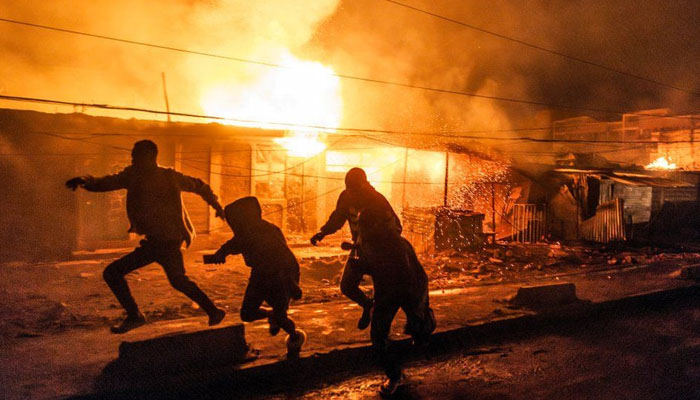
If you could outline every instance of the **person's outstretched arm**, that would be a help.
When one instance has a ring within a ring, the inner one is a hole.
[[[101,177],[84,176],[74,177],[66,182],[66,186],[75,191],[79,186],[89,191],[96,192],[103,192],[124,189],[127,187],[126,170],[122,170],[121,172]]]
[[[225,260],[228,255],[233,255],[240,254],[242,250],[241,251],[240,241],[234,235],[234,237],[222,245],[211,257],[212,262],[217,264],[221,264],[225,263]],[[206,261],[207,256],[205,256]]]
[[[314,246],[319,241],[320,241],[326,236],[336,232],[343,227],[348,217],[348,207],[347,203],[346,192],[342,192],[337,201],[336,207],[329,217],[327,221],[320,229],[318,233],[311,238],[311,242]]]
[[[209,185],[200,179],[188,176],[176,171],[173,171],[180,189],[183,191],[194,193],[198,195],[212,207],[216,212],[217,217],[224,218],[224,211],[216,196]]]

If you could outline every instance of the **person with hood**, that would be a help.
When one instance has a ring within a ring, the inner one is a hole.
[[[391,351],[389,336],[391,326],[397,312],[401,308],[406,315],[405,333],[410,334],[416,346],[425,346],[436,325],[434,314],[429,305],[428,277],[411,244],[396,231],[392,214],[381,208],[366,208],[359,214],[358,227],[362,240],[354,246],[363,254],[368,266],[368,272],[372,277],[374,292],[374,308],[371,318],[371,339],[380,363],[388,379],[380,388],[381,395],[389,398],[402,383],[403,376],[399,358]]]
[[[349,170],[345,177],[346,188],[339,196],[335,210],[331,214],[328,220],[311,239],[311,243],[315,245],[325,237],[341,229],[347,220],[350,227],[353,242],[357,244],[362,240],[359,235],[358,218],[361,211],[368,208],[382,209],[391,215],[393,227],[400,236],[402,227],[400,221],[387,199],[380,193],[374,189],[368,181],[365,171],[356,167]],[[369,267],[361,250],[352,248],[342,274],[340,282],[341,292],[363,308],[363,312],[358,324],[358,329],[365,329],[370,325],[373,300],[364,293],[359,287],[364,275],[369,273]]]
[[[301,298],[302,292],[299,286],[300,273],[298,261],[290,249],[282,232],[278,227],[262,218],[261,207],[257,198],[252,196],[241,198],[226,206],[224,211],[226,219],[234,234],[233,238],[222,245],[218,251],[212,255],[205,256],[205,263],[224,263],[227,255],[242,254],[245,264],[252,268],[240,311],[241,321],[251,322],[263,319],[268,319],[270,334],[274,336],[282,329],[289,334],[286,340],[289,358],[297,357],[307,335],[301,330],[297,329],[293,320],[289,318],[287,311],[291,299],[297,300]],[[271,308],[262,307],[263,302],[267,303]]]
[[[124,276],[155,261],[162,266],[171,285],[195,302],[209,315],[209,325],[216,325],[224,319],[225,312],[214,305],[208,296],[186,276],[181,248],[184,241],[189,246],[194,236],[194,229],[182,202],[181,191],[196,193],[215,209],[218,217],[223,217],[223,209],[209,186],[201,180],[158,165],[157,160],[158,149],[156,144],[149,140],[135,142],[131,154],[133,163],[118,173],[101,177],[83,176],[72,178],[65,183],[68,188],[75,190],[80,187],[93,192],[102,192],[126,189],[126,212],[131,225],[129,231],[146,237],[134,251],[108,265],[103,272],[104,279],[126,312],[126,318],[119,324],[111,328],[112,333],[125,333],[146,323],[146,319],[139,310]]]

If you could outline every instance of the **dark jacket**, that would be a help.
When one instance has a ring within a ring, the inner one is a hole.
[[[375,298],[380,298],[385,295],[395,295],[400,292],[403,296],[421,298],[426,295],[428,288],[428,277],[415,252],[410,243],[396,232],[393,221],[394,216],[383,209],[364,209],[360,215],[358,223],[362,239],[358,249],[367,262],[373,280],[375,292]]]
[[[220,207],[216,196],[208,185],[199,179],[188,176],[169,168],[158,167],[150,168],[137,168],[129,166],[118,173],[102,177],[86,177],[85,189],[94,192],[102,192],[123,189],[127,189],[127,213],[131,226],[129,231],[159,240],[179,240],[184,241],[189,245],[196,234],[182,201],[181,195],[182,191],[195,193],[202,197],[208,204],[215,208]]]
[[[341,229],[345,222],[348,221],[352,235],[353,241],[357,241],[359,232],[358,219],[360,212],[365,209],[371,208],[385,211],[391,214],[399,234],[402,232],[401,223],[390,204],[384,196],[368,184],[364,191],[358,194],[352,194],[345,189],[339,196],[335,210],[331,214],[327,222],[320,228],[320,232],[325,236],[333,233]]]
[[[217,255],[221,256],[241,254],[246,264],[251,267],[253,274],[260,274],[271,279],[281,278],[294,289],[292,294],[298,289],[299,277],[299,265],[296,258],[288,246],[282,231],[275,225],[263,219],[259,202],[256,197],[244,197],[228,205],[224,208],[227,221],[234,233],[234,237],[228,241],[217,251]]]

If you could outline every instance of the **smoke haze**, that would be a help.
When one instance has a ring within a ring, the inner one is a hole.
[[[700,109],[699,97],[576,63],[378,0],[250,1],[183,0],[175,1],[70,1],[16,1],[0,4],[0,13],[3,17],[213,53],[276,62],[287,51],[304,60],[318,61],[340,73],[496,96],[621,111],[667,107],[679,113]],[[691,90],[700,91],[700,29],[696,19],[700,12],[700,2],[689,0],[674,1],[544,1],[442,1],[406,0],[408,4],[549,48]],[[164,109],[160,73],[166,72],[171,110],[201,113],[201,96],[218,85],[242,88],[264,75],[269,68],[0,23],[0,93]],[[372,128],[449,130],[498,129],[537,125],[536,113],[544,108],[352,81],[342,80],[343,126]],[[602,119],[619,119],[618,115],[558,110],[557,117],[586,114]]]

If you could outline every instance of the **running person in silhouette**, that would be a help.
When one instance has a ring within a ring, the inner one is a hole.
[[[289,318],[287,311],[291,299],[299,300],[303,294],[299,286],[300,273],[298,261],[290,249],[282,232],[278,227],[262,218],[261,208],[257,197],[242,197],[225,207],[226,220],[234,233],[234,237],[223,245],[216,253],[204,258],[206,263],[224,263],[227,256],[241,254],[246,264],[252,268],[240,311],[241,321],[250,322],[265,319],[269,320],[269,333],[274,336],[282,329],[289,334],[286,340],[289,358],[297,357],[306,339],[305,333],[301,330],[297,329],[293,320]],[[267,303],[271,308],[262,307],[263,302]]]
[[[339,196],[335,210],[331,214],[328,220],[311,239],[311,243],[315,245],[325,237],[341,229],[347,220],[349,224],[353,241],[357,245],[360,241],[358,219],[360,214],[364,209],[371,208],[385,211],[391,215],[396,232],[400,235],[401,231],[401,223],[387,199],[380,193],[374,189],[368,181],[364,170],[360,168],[352,168],[347,173],[345,177],[346,188]],[[373,302],[359,287],[364,275],[370,273],[370,269],[366,259],[360,250],[353,248],[350,253],[342,274],[340,285],[341,292],[363,308],[363,312],[358,324],[358,329],[365,329],[370,325]]]
[[[209,186],[200,179],[187,176],[172,169],[161,167],[157,164],[158,149],[155,143],[149,140],[135,142],[132,151],[132,164],[118,173],[102,177],[83,176],[72,178],[65,183],[68,188],[75,190],[80,187],[93,192],[102,192],[127,189],[127,213],[131,226],[129,231],[146,236],[135,250],[107,266],[103,273],[104,279],[126,312],[126,318],[119,324],[111,328],[112,333],[124,333],[147,323],[144,315],[140,312],[124,277],[131,272],[155,262],[162,266],[171,285],[198,304],[209,315],[209,325],[216,325],[224,319],[225,312],[215,306],[206,294],[186,276],[181,248],[183,241],[189,246],[194,236],[194,229],[182,202],[181,191],[199,194],[216,212],[223,219],[223,209]]]
[[[388,379],[380,388],[380,394],[384,397],[391,397],[402,384],[403,378],[400,356],[393,349],[389,337],[391,325],[399,309],[403,310],[406,316],[405,333],[411,335],[415,344],[425,350],[430,336],[436,327],[436,320],[429,304],[428,278],[411,244],[396,231],[393,214],[384,209],[366,208],[360,214],[358,222],[361,241],[355,246],[363,255],[368,267],[368,272],[372,277],[374,292],[374,306],[371,318],[371,340],[379,361]]]

